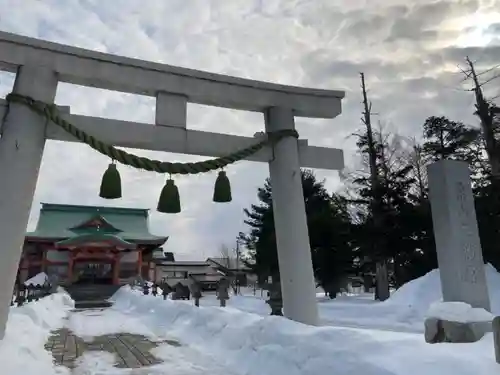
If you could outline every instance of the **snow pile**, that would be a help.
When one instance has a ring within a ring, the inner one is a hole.
[[[433,303],[442,301],[442,297],[439,270],[436,269],[423,276],[408,283],[393,293],[390,299],[384,302],[374,301],[373,294],[343,295],[331,300],[318,292],[317,297],[321,325],[352,327],[357,328],[380,329],[401,332],[411,332],[415,333],[424,331],[424,321],[427,316],[427,312]],[[253,290],[242,288],[243,295],[233,296],[227,303],[229,307],[264,316],[269,316],[270,308],[265,302],[267,297],[259,291],[253,296]],[[486,265],[485,268],[493,315],[500,315],[500,274],[490,265]],[[213,294],[205,293],[201,301],[201,306],[218,306],[219,302]]]
[[[198,308],[187,302],[165,300],[144,295],[128,287],[123,287],[111,298],[115,302],[113,309],[123,314],[140,318],[142,324],[146,325],[159,336],[172,337],[210,356],[241,375],[259,375],[272,373],[278,375],[311,375],[331,373],[338,375],[356,374],[371,375],[395,375],[412,374],[441,375],[445,374],[466,375],[474,374],[481,375],[498,374],[498,367],[493,357],[493,344],[491,334],[476,343],[464,345],[453,344],[430,345],[425,343],[422,334],[404,333],[340,327],[310,327],[278,317],[264,317],[231,308],[202,307]]]
[[[29,279],[24,282],[24,285],[28,286],[29,285],[43,285],[48,281],[48,277],[46,273],[42,272],[41,272]]]
[[[62,291],[19,307],[11,307],[4,339],[0,341],[0,355],[1,373],[7,375],[45,375],[68,374],[67,370],[53,367],[51,353],[45,350],[44,346],[52,330],[62,327],[64,319],[70,310],[75,306],[69,295]]]
[[[400,309],[406,307],[413,312],[414,316],[425,317],[427,312],[433,303],[442,301],[442,295],[439,268],[431,271],[427,274],[417,279],[411,281],[404,285],[393,294],[389,300],[384,303]],[[485,266],[485,271],[493,314],[500,315],[500,274],[490,263]]]
[[[495,316],[489,312],[482,308],[474,308],[469,304],[461,302],[434,302],[430,307],[426,315],[430,318],[436,318],[442,320],[464,323],[473,322],[491,322]]]

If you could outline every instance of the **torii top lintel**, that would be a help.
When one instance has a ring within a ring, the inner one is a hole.
[[[4,32],[0,32],[0,69],[15,72],[18,66],[36,63],[52,68],[57,72],[60,81],[81,85],[144,95],[157,96],[160,91],[185,96],[188,102],[235,109],[261,112],[270,107],[282,106],[293,109],[295,116],[318,118],[333,118],[341,113],[341,101],[345,92],[288,86],[216,74],[107,54]]]

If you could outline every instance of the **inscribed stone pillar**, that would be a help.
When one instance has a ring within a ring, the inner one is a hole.
[[[448,160],[444,160],[431,164],[428,168],[429,191],[434,231],[443,297],[443,301],[458,301],[467,303],[474,307],[483,308],[490,311],[490,303],[479,236],[468,164],[464,162]]]

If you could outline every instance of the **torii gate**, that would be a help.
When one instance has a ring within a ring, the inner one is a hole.
[[[48,103],[54,103],[58,82],[63,82],[156,97],[156,127],[145,124],[69,114],[69,108],[59,107],[65,118],[81,129],[110,144],[121,147],[218,157],[255,143],[255,138],[189,130],[186,126],[187,102],[264,113],[266,132],[295,128],[294,117],[333,118],[341,114],[341,101],[345,92],[294,87],[226,76],[106,54],[7,33],[0,31],[0,69],[16,73],[13,92]],[[342,150],[311,146],[305,141],[286,136],[273,146],[265,148],[246,159],[269,163],[279,263],[285,315],[290,319],[315,326],[318,322],[315,288],[300,171],[300,167],[336,170],[344,168]],[[16,275],[46,139],[69,141],[77,140],[20,103],[11,103],[6,117],[6,104],[3,100],[0,104],[1,133],[0,151],[0,339],[3,337]]]

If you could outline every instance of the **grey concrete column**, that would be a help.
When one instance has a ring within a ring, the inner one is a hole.
[[[430,199],[434,232],[443,298],[444,302],[453,301],[465,302],[476,308],[483,308],[490,311],[490,302],[478,229],[473,195],[471,185],[469,166],[465,162],[449,160],[442,160],[428,166],[429,194]]]
[[[273,203],[274,216],[284,313],[286,317],[292,320],[311,325],[318,325],[318,312],[316,300],[315,285],[304,200],[298,150],[298,140],[292,137],[286,137],[278,142],[273,149],[273,159],[269,164]],[[284,129],[294,129],[294,115],[290,108],[269,108],[265,114],[266,131],[274,131]]]
[[[497,316],[493,319],[492,324],[492,330],[493,334],[494,348],[495,358],[496,362],[500,364],[500,316]]]
[[[45,132],[46,120],[22,104],[11,103],[8,114],[3,125],[0,141],[0,266],[0,339],[4,337],[6,323],[10,307],[10,303],[23,245],[45,143]],[[16,76],[13,92],[29,96],[52,104],[56,95],[57,81],[56,74],[47,69],[38,67],[25,66],[19,68]]]

